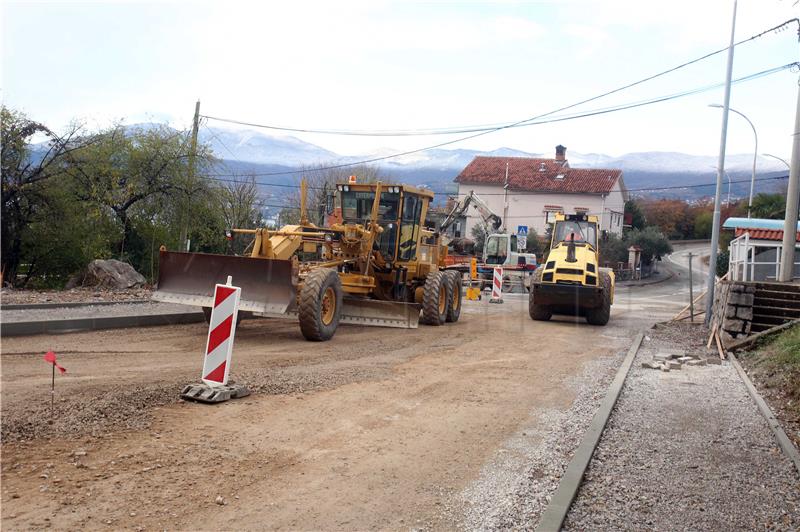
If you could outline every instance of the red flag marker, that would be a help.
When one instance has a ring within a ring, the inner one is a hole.
[[[63,374],[68,370],[58,364],[56,360],[56,354],[52,351],[48,351],[44,356],[44,360],[52,364],[56,368]]]

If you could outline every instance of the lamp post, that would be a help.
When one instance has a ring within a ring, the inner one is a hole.
[[[765,153],[762,153],[762,156],[765,156],[770,157],[776,159],[780,161],[787,166],[788,169],[791,169],[789,163],[785,160],[777,156]]]
[[[732,108],[729,108],[730,111],[740,116],[746,120],[753,130],[755,142],[750,188],[748,206],[747,217],[750,218],[754,191],[754,184],[756,176],[756,169],[758,149],[758,139],[756,130],[749,118],[742,113]],[[719,104],[709,104],[709,107],[719,108],[724,109],[724,106]]]

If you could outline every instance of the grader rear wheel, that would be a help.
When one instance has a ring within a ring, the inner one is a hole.
[[[447,276],[450,287],[450,299],[446,317],[446,322],[458,322],[460,315],[462,300],[462,278],[460,272],[453,270],[444,272]]]
[[[301,331],[306,340],[317,341],[325,341],[333,337],[339,324],[343,302],[343,291],[337,271],[330,269],[319,269],[311,272],[306,278],[300,293],[298,304],[298,311]]]
[[[424,286],[422,316],[422,322],[429,325],[438,326],[444,324],[447,318],[447,313],[449,305],[449,285],[447,277],[442,271],[438,271],[429,273]]]

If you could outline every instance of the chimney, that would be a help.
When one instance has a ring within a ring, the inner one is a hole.
[[[555,149],[556,149],[556,153],[555,158],[556,161],[565,161],[566,159],[566,149],[568,149],[564,146],[559,144]]]

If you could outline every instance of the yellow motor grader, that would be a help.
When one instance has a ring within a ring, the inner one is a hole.
[[[529,314],[533,320],[548,321],[554,313],[585,316],[588,323],[596,325],[606,325],[610,317],[610,309],[614,296],[615,277],[612,269],[599,267],[598,220],[596,216],[581,214],[566,215],[559,212],[553,224],[550,251],[545,263],[538,268],[534,274],[529,295]]]
[[[425,324],[436,325],[458,321],[461,308],[461,276],[457,271],[443,271],[447,250],[438,233],[424,226],[432,192],[405,185],[363,184],[352,182],[337,185],[340,220],[325,228],[309,223],[306,212],[306,183],[301,184],[301,220],[299,225],[289,225],[276,229],[232,229],[233,233],[253,235],[248,256],[238,256],[167,251],[162,245],[159,260],[159,280],[153,300],[200,306],[208,312],[212,305],[214,285],[232,276],[233,285],[241,287],[240,310],[267,317],[297,317],[303,335],[307,340],[322,341],[331,339],[340,323],[391,327],[416,328],[420,320]]]

